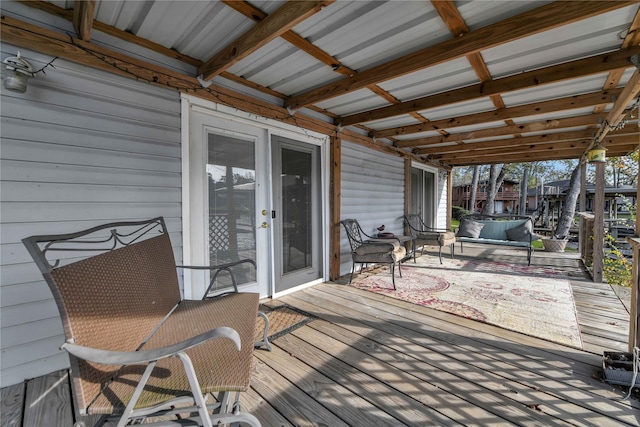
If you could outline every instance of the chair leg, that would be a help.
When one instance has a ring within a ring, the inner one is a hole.
[[[391,269],[392,279],[393,289],[396,290],[395,279],[395,262],[391,264]]]
[[[454,255],[455,243],[451,243],[450,247],[451,251],[451,258],[454,259]]]
[[[439,259],[441,265],[442,263],[442,245],[439,245]]]
[[[350,280],[349,284],[351,284],[353,277],[353,276],[355,269],[355,263],[353,260],[352,265],[352,269],[351,273]]]

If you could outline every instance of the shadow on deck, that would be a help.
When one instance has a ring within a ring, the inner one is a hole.
[[[270,303],[284,303],[317,316],[316,320],[274,341],[274,352],[255,350],[255,368],[251,388],[243,397],[244,408],[255,415],[265,426],[374,426],[511,425],[623,425],[640,426],[640,402],[636,392],[630,400],[618,401],[626,395],[627,388],[609,385],[601,380],[602,351],[627,349],[629,313],[617,293],[607,284],[593,283],[581,267],[577,255],[535,252],[532,263],[567,269],[573,289],[585,351],[526,336],[493,326],[336,283],[322,284],[288,295]],[[68,381],[64,372],[58,372],[2,389],[2,426],[65,426],[73,423]],[[482,257],[504,262],[526,263],[526,255],[498,248],[473,248],[465,246],[465,253],[456,257]]]

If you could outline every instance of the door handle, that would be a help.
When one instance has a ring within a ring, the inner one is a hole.
[[[261,227],[262,228],[266,228],[264,229],[268,228],[268,223],[266,222],[262,222]]]

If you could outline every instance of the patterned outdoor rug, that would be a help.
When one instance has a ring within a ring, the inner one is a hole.
[[[270,342],[296,329],[305,325],[316,318],[315,316],[298,309],[284,305],[276,307],[269,307],[261,304],[259,310],[267,315],[269,322],[268,339]],[[264,321],[262,317],[258,317],[254,337],[256,342],[261,341],[263,337]]]
[[[402,264],[402,279],[396,274],[396,289],[394,292],[389,271],[387,267],[376,270],[376,274],[361,274],[354,278],[352,285],[358,288],[461,316],[550,341],[582,349],[582,343],[571,286],[566,272],[552,267],[529,266],[481,260],[457,259],[443,259],[444,263],[440,265],[437,257],[421,256],[416,265],[411,261]]]

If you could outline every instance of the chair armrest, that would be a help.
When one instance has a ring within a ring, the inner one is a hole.
[[[233,329],[228,327],[219,327],[181,342],[168,346],[151,350],[127,352],[114,351],[82,346],[71,343],[65,343],[60,347],[78,358],[92,362],[109,365],[125,365],[150,362],[172,356],[191,348],[211,339],[218,338],[227,338],[232,340],[238,350],[242,348],[239,334]]]
[[[242,259],[234,262],[222,264],[205,266],[192,266],[178,265],[175,267],[179,268],[199,270],[206,270],[215,271],[215,273],[211,276],[209,285],[202,299],[206,299],[209,298],[209,294],[214,287],[217,276],[223,271],[227,271],[231,277],[234,293],[238,293],[237,281],[234,273],[232,267],[245,263],[249,263],[253,265],[254,268],[257,268],[254,260],[250,259]],[[217,294],[214,296],[219,296],[222,294]],[[227,294],[232,292],[226,292]]]

